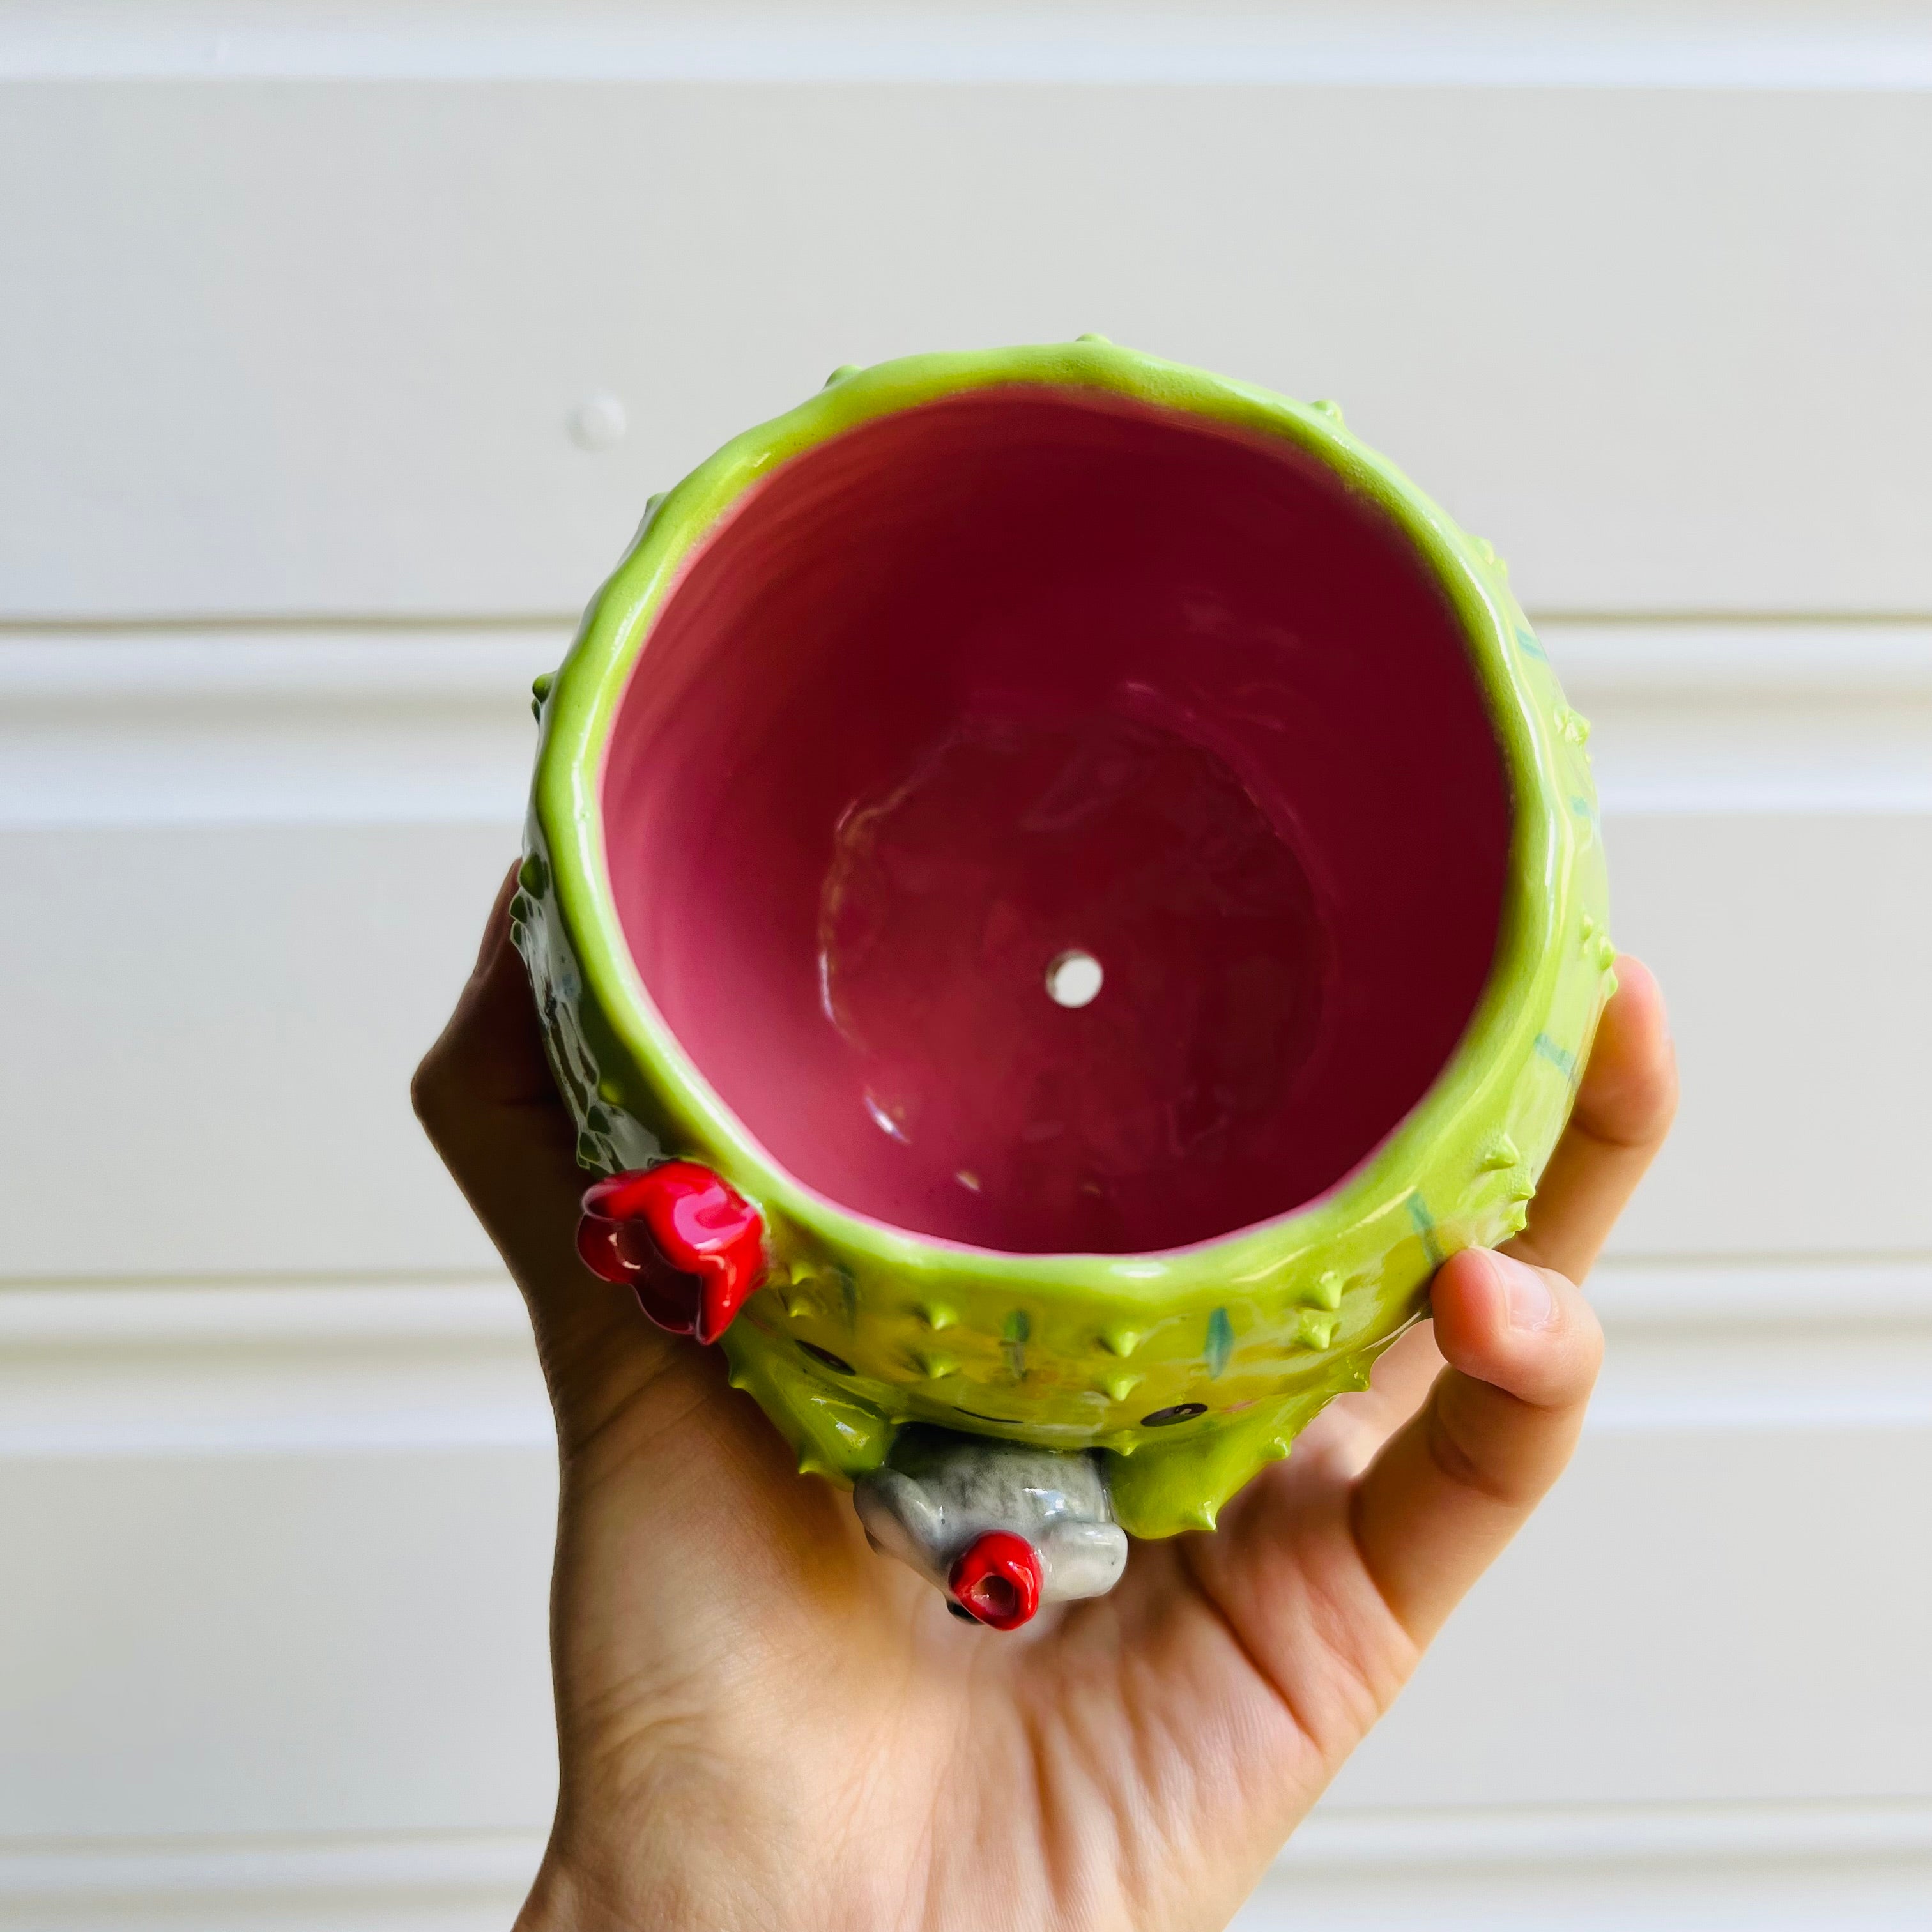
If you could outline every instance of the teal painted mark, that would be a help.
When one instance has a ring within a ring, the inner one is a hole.
[[[1587,798],[1573,795],[1568,800],[1571,810],[1581,817],[1594,828],[1600,826],[1600,810],[1596,802]]]
[[[1547,663],[1546,652],[1534,633],[1521,626],[1515,627],[1515,634],[1520,648],[1526,656]]]
[[[1008,1373],[1016,1381],[1023,1378],[1025,1371],[1025,1349],[1030,1335],[1030,1318],[1024,1310],[1015,1310],[1006,1318],[1002,1332],[1002,1351]]]
[[[1408,1207],[1412,1224],[1422,1240],[1426,1258],[1432,1267],[1439,1267],[1445,1258],[1436,1232],[1436,1223],[1420,1193],[1413,1193],[1408,1197]]]
[[[1534,1046],[1538,1054],[1556,1066],[1574,1086],[1579,1077],[1576,1054],[1556,1042],[1546,1032],[1537,1036]]]
[[[840,1285],[842,1304],[848,1331],[855,1331],[857,1325],[857,1286],[856,1279],[849,1270],[842,1268],[837,1270]]]
[[[1208,1324],[1205,1348],[1210,1378],[1217,1378],[1225,1367],[1233,1346],[1233,1332],[1226,1309],[1217,1306],[1212,1312]]]

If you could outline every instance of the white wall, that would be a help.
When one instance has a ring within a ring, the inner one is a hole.
[[[1088,330],[1348,406],[1350,418],[1502,550],[1596,736],[1620,938],[1653,960],[1673,994],[1687,1091],[1680,1132],[1596,1284],[1612,1355],[1578,1468],[1468,1609],[1249,1910],[1252,1928],[1920,1926],[1932,1915],[1932,1187],[1928,1187],[1932,830],[1932,20],[1924,5],[1266,7],[1219,16],[1142,6],[798,8],[0,5],[0,1927],[482,1927],[506,1923],[540,1840],[552,1772],[542,1630],[552,1474],[542,1396],[514,1299],[408,1118],[406,1074],[460,980],[514,834],[532,742],[526,694],[655,488],[848,360]],[[629,431],[602,450],[573,440],[573,411],[611,394]]]

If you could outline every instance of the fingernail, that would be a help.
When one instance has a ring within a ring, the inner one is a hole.
[[[1496,1258],[1503,1270],[1510,1326],[1517,1330],[1535,1331],[1547,1328],[1557,1319],[1557,1304],[1548,1282],[1540,1270],[1508,1258],[1498,1256]]]
[[[506,910],[518,886],[518,868],[513,865],[499,889],[481,940],[472,977],[480,977],[508,932]]]

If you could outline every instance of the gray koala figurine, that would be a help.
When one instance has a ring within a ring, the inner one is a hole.
[[[1103,1594],[1120,1579],[1127,1559],[1127,1537],[1114,1521],[1101,1461],[1089,1452],[1058,1452],[916,1424],[902,1430],[885,1463],[856,1484],[854,1503],[874,1550],[897,1558],[944,1592],[955,1616],[1006,1630],[1028,1622],[1041,1604]]]

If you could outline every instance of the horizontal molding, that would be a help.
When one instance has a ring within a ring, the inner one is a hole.
[[[269,1910],[356,1898],[409,1901],[464,1894],[508,1894],[512,1910],[520,1902],[542,1856],[544,1837],[536,1832],[494,1832],[131,1840],[0,1840],[0,1906],[61,1901],[117,1901],[130,1908],[245,1897]]]
[[[1292,1840],[1282,1862],[1289,1870],[1370,1874],[1396,1868],[1580,1865],[1604,1863],[1750,1861],[1776,1864],[1886,1856],[1932,1858],[1932,1801],[1905,1803],[1588,1805],[1505,1808],[1448,1807],[1405,1810],[1318,1810]]]
[[[561,620],[555,626],[458,630],[224,629],[203,634],[68,631],[0,637],[0,824],[20,826],[208,824],[517,823],[521,817],[535,743],[530,680],[562,656],[572,628]]]
[[[515,1290],[505,1280],[0,1288],[0,1457],[440,1450],[525,1448],[550,1452],[554,1436],[526,1316]]]
[[[1598,700],[1864,699],[1932,700],[1932,617],[1834,620],[1832,618],[1543,615],[1534,620],[1570,696]]]
[[[896,35],[934,37],[927,69],[952,86],[802,86],[624,80],[625,61],[592,34],[584,86],[349,79],[129,86],[111,80],[15,87],[0,124],[8,167],[38,190],[0,207],[0,248],[22,298],[0,308],[0,363],[38,372],[10,393],[0,472],[0,606],[13,619],[578,609],[634,532],[644,502],[743,428],[812,394],[830,368],[944,345],[1067,339],[1090,331],[1294,394],[1339,397],[1351,423],[1510,557],[1533,604],[1564,610],[1928,611],[1925,334],[1932,128],[1916,93],[1618,88],[1600,42],[1675,49],[1704,72],[1768,34],[1808,84],[1832,72],[1831,48],[1866,36],[1895,81],[1932,26],[1740,1],[1580,10],[1497,4],[1352,15],[1244,1],[890,10],[193,4],[0,8],[0,46],[66,45],[76,74],[132,70],[116,52],[149,36],[178,46],[190,72],[247,68],[250,47],[291,34],[320,50],[309,69],[401,73],[381,49],[420,40],[431,71],[451,46],[504,36],[501,70],[541,75],[545,34],[683,33],[756,63],[775,45],[833,74],[889,71],[878,51]],[[1446,49],[1450,73],[1484,47],[1576,50],[1568,90],[1253,86],[1273,36],[1318,47],[1338,36],[1374,64]],[[1048,71],[1010,51],[1035,43],[1106,70],[1174,85],[1056,86],[971,78]],[[1182,84],[1204,50],[1243,84]]]
[[[1595,1436],[1707,1431],[1932,1428],[1932,1257],[1848,1262],[1772,1261],[1604,1265],[1588,1285],[1606,1331],[1606,1362],[1586,1426]]]
[[[520,816],[531,753],[529,682],[568,648],[569,622],[510,626],[52,628],[0,633],[0,824],[14,826],[224,823],[514,822]],[[1606,814],[1932,811],[1932,622],[1586,621],[1562,618],[1540,626],[1571,698],[1595,721],[1593,746]]]
[[[1470,0],[1430,8],[1396,3],[1264,8],[956,4],[934,10],[864,1],[796,8],[745,2],[631,10],[584,3],[517,7],[284,4],[272,11],[206,0],[118,7],[42,2],[10,7],[0,26],[0,77],[574,79],[808,82],[923,81],[1846,88],[1903,91],[1932,86],[1932,34],[1892,10],[1856,7],[1743,10],[1691,3],[1664,13],[1598,3],[1534,11]]]
[[[505,625],[463,619],[433,625],[370,620],[362,624],[156,622],[152,624],[0,627],[0,698],[16,704],[108,715],[122,706],[237,708],[245,715],[261,704],[297,707],[330,700],[368,706],[460,706],[499,702],[511,691],[527,701],[529,677],[555,665],[571,641],[572,620],[560,616]]]
[[[1810,1258],[1765,1256],[1720,1259],[1626,1257],[1604,1261],[1588,1278],[1588,1297],[1606,1324],[1620,1335],[1681,1333],[1712,1328],[1762,1330],[1820,1324],[1821,1316],[1840,1328],[1932,1321],[1932,1256]]]
[[[200,1284],[68,1282],[0,1285],[0,1349],[193,1348],[211,1344],[248,1347],[353,1346],[376,1351],[402,1342],[445,1342],[487,1346],[528,1340],[528,1323],[521,1302],[507,1280],[462,1280],[440,1282],[293,1280]]]
[[[551,1424],[521,1303],[507,1281],[14,1284],[0,1289],[0,1456],[206,1455],[551,1447]],[[1932,1428],[1932,1256],[1886,1261],[1606,1264],[1590,1284],[1610,1340],[1608,1361],[1588,1427],[1597,1435],[1746,1430]]]
[[[1484,1868],[1527,1871],[1604,1865],[1797,1867],[1850,1861],[1932,1861],[1932,1803],[1874,1803],[1462,1808],[1389,1811],[1318,1810],[1292,1839],[1276,1870],[1280,1877],[1350,1878],[1372,1897],[1377,1880],[1427,1871]],[[541,1833],[494,1832],[138,1840],[0,1840],[0,1906],[92,1904],[154,1915],[244,1898],[272,1924],[280,1913],[354,1899],[404,1907],[462,1897],[519,1902],[543,1852]]]
[[[1932,622],[1616,621],[1546,620],[1539,628],[1570,698],[1594,721],[1592,746],[1606,814],[1626,816],[1715,812],[1926,812],[1932,810]]]

